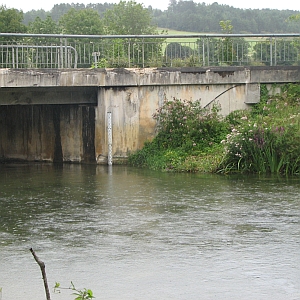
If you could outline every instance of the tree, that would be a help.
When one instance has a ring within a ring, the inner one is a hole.
[[[28,26],[28,31],[29,33],[40,34],[56,34],[60,33],[59,28],[56,22],[52,19],[50,15],[48,15],[45,20],[43,20],[39,17],[35,17],[37,18],[33,21],[35,22],[30,22]]]
[[[15,9],[7,9],[3,4],[0,8],[0,32],[5,33],[22,33],[26,32],[26,25],[22,24],[23,18],[23,12]],[[17,37],[9,37],[3,36],[5,37],[0,37],[0,41],[2,45],[8,44],[6,51],[1,50],[4,48],[0,48],[1,52],[0,63],[1,66],[12,67],[17,60],[14,55],[16,54],[15,50],[10,44],[15,44],[19,40],[23,38]]]
[[[121,1],[111,9],[107,10],[104,15],[104,22],[107,34],[116,35],[147,35],[158,34],[157,27],[153,25],[150,11],[134,1],[124,2],[126,1]],[[155,39],[147,40],[146,44],[142,39],[132,38],[130,39],[109,41],[114,45],[113,47],[117,46],[117,52],[114,49],[114,53],[122,53],[128,65],[143,66],[151,64],[151,62],[155,61],[157,57],[162,55],[161,39]],[[106,53],[106,57],[108,54],[111,58],[112,52],[110,49],[110,53]],[[130,57],[130,61],[128,61],[128,57]]]
[[[70,34],[100,35],[104,33],[103,24],[98,13],[92,9],[79,9],[71,8],[68,12],[61,17],[59,21],[59,24],[63,33]]]
[[[293,15],[288,18],[289,21],[300,21],[300,14],[295,14],[297,15]]]
[[[202,60],[205,64],[210,65],[220,65],[224,64],[229,65],[238,65],[243,63],[248,60],[249,47],[249,43],[243,38],[233,38],[229,36],[224,37],[219,39],[213,38],[201,38],[197,40],[198,48],[198,52],[201,53]],[[220,21],[220,26],[223,33],[228,34],[232,33],[233,27],[230,20]]]
[[[22,33],[26,32],[26,27],[23,23],[22,25],[23,19],[23,12],[15,9],[7,9],[5,5],[4,7],[3,4],[0,8],[0,32],[5,33]]]
[[[24,19],[23,23],[28,26],[29,23],[34,22],[37,17],[38,17],[43,20],[45,20],[50,13],[45,11],[46,10],[40,9],[38,10],[32,10],[25,13],[24,14]]]
[[[220,61],[229,65],[234,65],[239,64],[239,63],[244,61],[246,58],[248,54],[249,43],[246,42],[244,38],[240,38],[224,37],[226,38],[222,38],[219,42],[218,49],[218,53],[219,59]],[[228,34],[232,34],[233,30],[233,27],[230,20],[223,21],[223,20],[218,23],[219,24],[223,33]]]
[[[171,42],[173,43],[169,43],[166,48],[165,53],[166,56],[171,59],[175,59],[177,58],[184,59],[189,57],[194,54],[194,50],[190,47],[186,46],[176,42]]]
[[[153,34],[157,33],[157,27],[152,24],[152,19],[149,10],[145,8],[140,4],[133,1],[125,2],[126,1],[121,1],[111,9],[106,11],[104,15],[104,23],[106,27],[108,34],[123,35],[134,35]]]
[[[77,9],[72,7],[68,12],[61,17],[59,21],[59,25],[61,32],[66,34],[87,35],[102,35],[104,31],[103,23],[97,11],[91,9],[81,8]],[[75,48],[78,54],[78,64],[82,67],[90,67],[94,61],[92,54],[98,52],[102,47],[101,45],[102,41],[94,39],[92,40],[72,38],[68,38],[68,44]]]

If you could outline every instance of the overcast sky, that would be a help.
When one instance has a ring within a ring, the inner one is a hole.
[[[224,4],[239,8],[264,9],[262,8],[278,9],[282,10],[286,9],[300,11],[300,0],[287,0],[283,1],[277,0],[254,0],[250,1],[232,0],[206,1],[193,0],[197,2],[209,4],[216,2],[220,4]],[[49,12],[55,4],[66,3],[82,3],[86,4],[91,3],[118,3],[120,0],[100,0],[96,1],[88,0],[80,0],[82,1],[70,0],[41,0],[0,0],[0,3],[8,8],[15,8],[26,12],[35,9],[33,10],[43,9]],[[169,0],[141,0],[143,1],[136,0],[137,3],[141,3],[147,8],[150,4],[153,8],[157,8],[162,10],[166,10],[169,4]]]

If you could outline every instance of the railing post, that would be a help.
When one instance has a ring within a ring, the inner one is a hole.
[[[276,44],[277,39],[275,37],[274,42],[274,64],[276,67],[277,63],[277,54],[276,56],[277,50],[277,42]]]
[[[209,44],[209,38],[207,38],[207,64],[209,67],[209,60],[210,62],[209,57],[210,53]]]
[[[63,68],[63,40],[64,39],[60,38],[60,48],[59,55],[58,68]]]
[[[14,47],[12,47],[12,65],[14,69],[15,67],[15,58]]]
[[[144,43],[144,37],[142,40],[142,63],[144,69],[145,63],[145,58]]]
[[[67,38],[64,38],[65,42],[65,54],[64,52],[65,56],[64,65],[63,65],[66,69],[68,66],[68,55],[67,42]]]
[[[270,66],[274,65],[273,64],[273,50],[272,47],[273,49],[272,44],[272,38],[270,38]]]
[[[130,53],[131,49],[130,44],[130,39],[128,39],[128,61],[129,69],[131,65],[130,60]]]

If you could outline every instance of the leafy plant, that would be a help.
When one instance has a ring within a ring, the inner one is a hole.
[[[230,119],[233,125],[232,130],[222,142],[225,147],[225,153],[221,168],[223,172],[230,172],[235,171],[242,172],[265,173],[271,173],[294,174],[299,173],[300,169],[299,156],[300,158],[300,107],[299,103],[300,95],[300,90],[299,85],[290,84],[283,87],[281,93],[274,96],[268,94],[264,86],[262,92],[261,102],[254,107],[252,111],[243,111],[243,116],[235,114],[240,120],[235,120],[232,115]]]
[[[194,101],[190,100],[182,100],[174,98],[173,100],[167,101],[157,110],[153,117],[157,121],[158,133],[152,142],[146,143],[143,149],[129,156],[129,164],[139,166],[147,166],[153,169],[159,169],[171,171],[182,171],[187,156],[192,155],[196,156],[201,153],[205,153],[214,146],[219,144],[221,140],[225,137],[228,130],[228,124],[222,121],[221,117],[218,113],[220,110],[219,104],[215,104],[212,108],[202,108],[199,100]],[[191,170],[196,169],[191,166]]]
[[[60,292],[61,289],[69,289],[73,291],[73,295],[74,295],[77,297],[73,300],[86,300],[95,298],[93,295],[93,294],[92,290],[84,288],[85,289],[80,290],[76,288],[72,281],[71,282],[71,286],[67,288],[62,288],[60,285],[60,283],[56,282],[54,287],[54,291],[56,292]]]

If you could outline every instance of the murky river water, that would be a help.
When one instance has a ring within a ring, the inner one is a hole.
[[[46,299],[39,267],[28,249],[33,248],[41,260],[45,262],[49,285],[53,287],[56,281],[67,287],[73,282],[79,288],[91,288],[97,299],[112,300],[239,299],[283,299],[300,299],[300,178],[252,177],[187,174],[167,174],[120,166],[93,166],[65,165],[61,167],[37,164],[0,165],[0,289],[2,286],[2,300],[37,300]],[[62,290],[60,294],[54,294],[51,289],[51,299],[74,299],[69,290]]]

